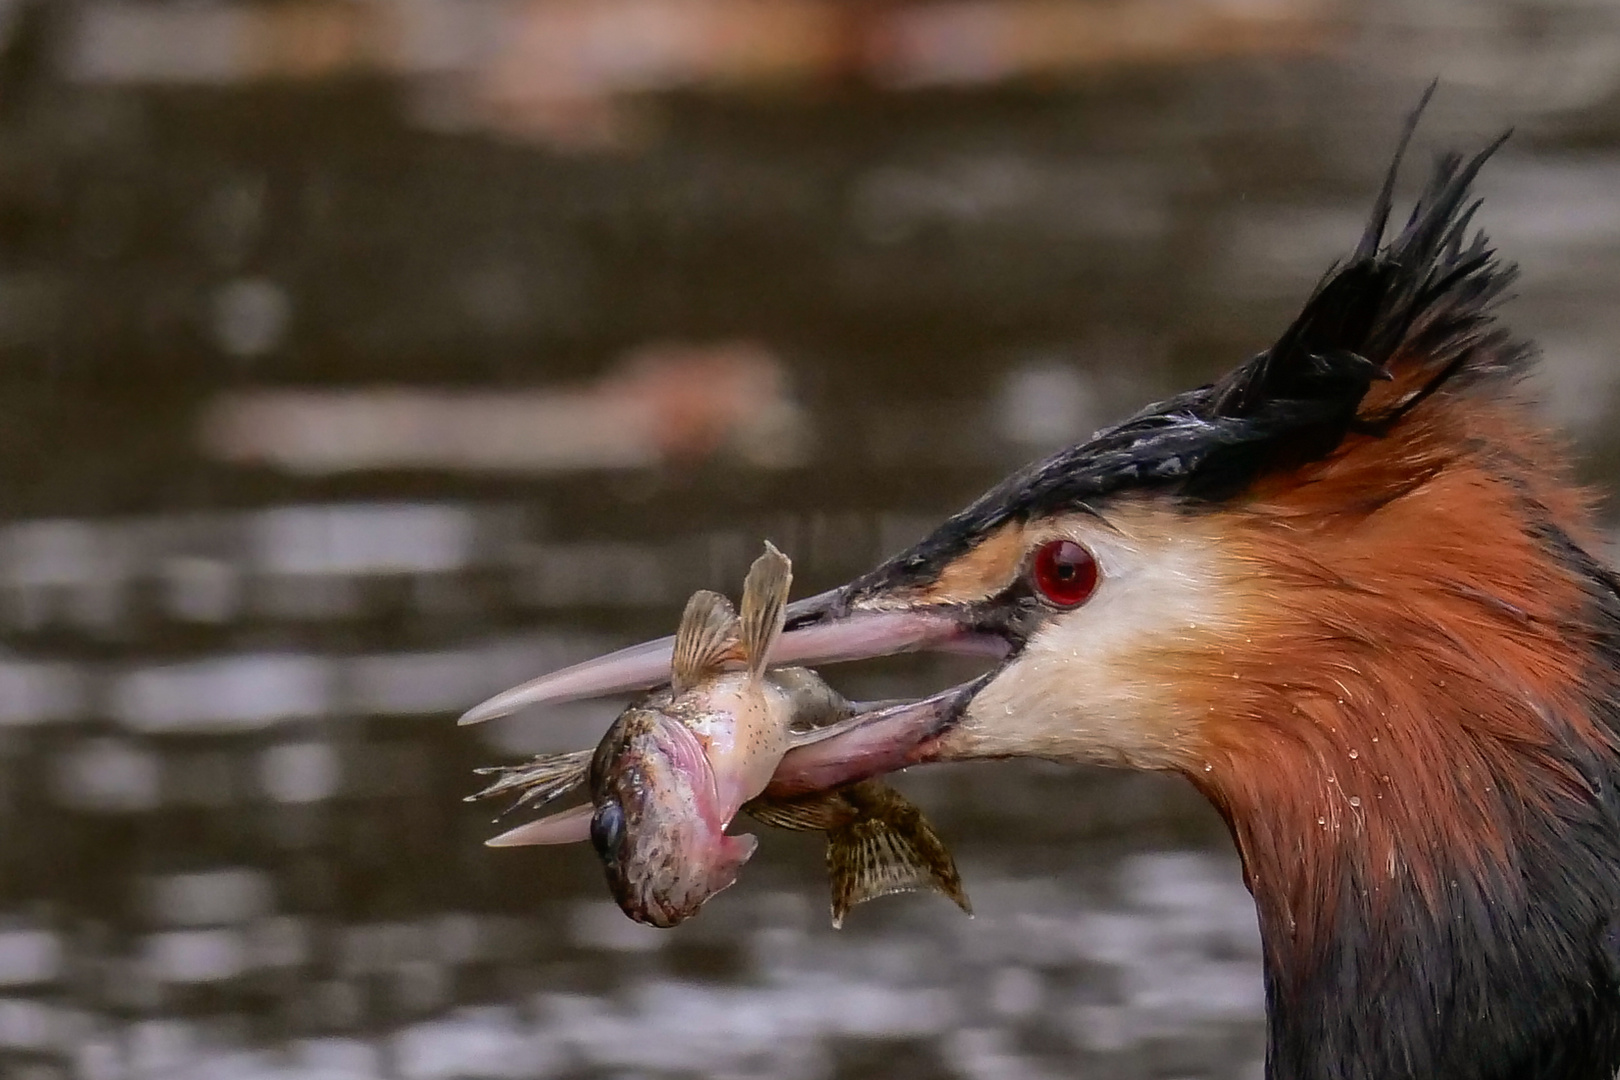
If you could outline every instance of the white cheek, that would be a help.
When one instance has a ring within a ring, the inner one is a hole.
[[[1077,536],[1096,554],[1102,578],[1096,592],[1081,608],[1053,617],[1027,644],[1022,654],[976,697],[966,713],[963,735],[978,753],[1031,755],[1148,768],[1170,768],[1185,750],[1195,717],[1163,678],[1162,665],[1144,664],[1143,653],[1208,641],[1211,632],[1229,624],[1221,599],[1228,593],[1213,544],[1194,538],[1142,547],[1116,536]]]

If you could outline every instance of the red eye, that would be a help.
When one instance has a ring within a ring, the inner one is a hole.
[[[1099,574],[1095,559],[1082,545],[1068,540],[1054,540],[1043,544],[1036,552],[1032,566],[1033,584],[1042,597],[1054,605],[1065,608],[1074,607],[1084,602],[1095,590]]]

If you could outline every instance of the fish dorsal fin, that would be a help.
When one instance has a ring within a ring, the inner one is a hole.
[[[730,601],[723,595],[707,590],[698,590],[688,601],[676,634],[671,667],[672,683],[676,692],[684,692],[719,670],[722,661],[737,637],[737,619]]]
[[[767,541],[766,550],[752,565],[745,579],[741,602],[740,627],[741,644],[751,677],[757,678],[765,672],[770,650],[783,630],[786,604],[792,580],[790,560]]]

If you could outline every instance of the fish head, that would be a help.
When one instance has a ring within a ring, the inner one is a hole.
[[[717,795],[714,771],[699,740],[686,726],[655,708],[632,707],[623,714],[593,760],[591,781],[593,806],[589,839],[603,865],[610,891],[623,911],[633,919],[659,927],[671,927],[695,914],[711,896],[732,884],[758,842],[751,836],[729,836],[725,831],[728,820]]]

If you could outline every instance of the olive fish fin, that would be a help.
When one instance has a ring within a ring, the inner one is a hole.
[[[740,636],[750,675],[757,679],[766,669],[770,651],[783,630],[786,604],[792,578],[790,560],[767,541],[765,545],[766,551],[752,565],[745,579],[741,601]]]
[[[856,811],[837,789],[788,800],[777,800],[758,798],[745,804],[742,809],[756,820],[765,825],[790,831],[809,831],[830,832],[851,823],[856,818]]]
[[[842,789],[856,811],[852,820],[828,832],[827,863],[831,886],[831,911],[834,928],[841,927],[846,914],[856,905],[881,896],[916,890],[932,890],[947,896],[969,915],[973,913],[951,853],[918,808],[896,791],[872,780]]]
[[[506,812],[527,805],[544,805],[579,787],[585,782],[594,750],[586,750],[540,755],[525,764],[488,767],[474,770],[477,775],[498,777],[487,786],[463,800],[469,802],[493,797],[519,790],[519,797]]]
[[[676,634],[671,665],[672,685],[677,693],[688,690],[719,670],[725,656],[735,642],[737,634],[737,619],[730,601],[722,595],[708,590],[698,590],[688,601]]]
[[[806,741],[809,732],[847,718],[855,712],[855,707],[814,672],[800,667],[781,667],[769,672],[768,680],[786,698],[791,719],[789,734],[790,747]]]

